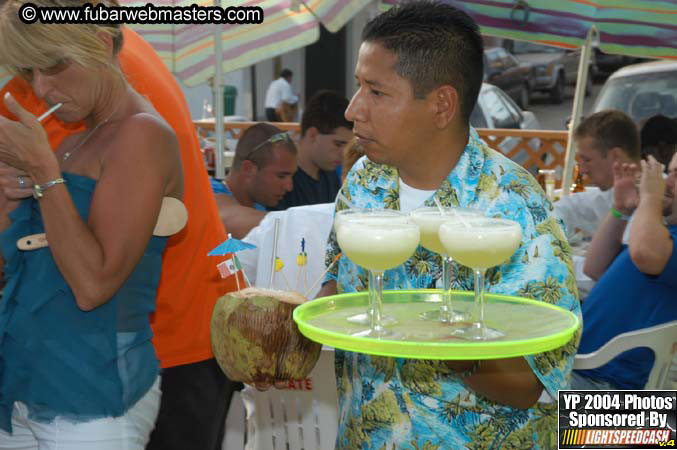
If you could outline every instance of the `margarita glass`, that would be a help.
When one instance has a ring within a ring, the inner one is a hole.
[[[479,218],[453,217],[439,226],[439,237],[442,244],[449,255],[459,263],[471,268],[474,272],[475,312],[472,318],[472,323],[467,327],[454,330],[453,334],[471,340],[489,340],[503,337],[504,333],[492,328],[487,327],[484,321],[484,277],[487,269],[507,261],[514,253],[520,245],[522,236],[520,223],[510,220],[484,217]]]
[[[352,323],[369,326],[371,324],[374,306],[377,302],[375,289],[376,283],[373,278],[373,274],[369,270],[368,281],[368,292],[369,304],[366,312],[349,316],[346,320]],[[337,235],[343,218],[353,218],[358,217],[359,214],[364,214],[370,211],[383,211],[387,214],[389,210],[374,210],[359,208],[351,208],[338,211],[335,216],[334,221],[334,229]],[[382,325],[392,325],[397,323],[396,319],[393,317],[381,314],[381,321]]]
[[[469,318],[469,313],[452,309],[451,288],[451,264],[453,260],[447,253],[439,238],[439,228],[441,224],[450,219],[458,216],[469,217],[483,217],[482,213],[478,210],[466,208],[453,208],[423,207],[412,211],[411,215],[414,221],[419,225],[421,234],[420,245],[433,252],[440,254],[442,258],[443,290],[443,302],[440,308],[421,313],[420,317],[424,320],[447,322],[451,323],[465,320]]]
[[[383,337],[390,335],[385,329],[381,314],[383,282],[383,275],[385,270],[393,268],[402,264],[413,254],[420,241],[420,233],[418,225],[406,214],[392,210],[363,210],[350,214],[345,214],[338,218],[336,226],[336,237],[342,252],[354,263],[369,270],[370,274],[369,289],[370,311],[367,315],[370,319],[370,330],[359,334],[368,336]]]

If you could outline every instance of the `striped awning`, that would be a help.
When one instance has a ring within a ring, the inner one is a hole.
[[[264,21],[258,24],[229,24],[219,25],[221,32],[223,73],[233,71],[311,44],[319,39],[319,26],[320,22],[331,32],[337,31],[372,0],[237,0],[233,1],[222,1],[222,7],[261,7],[264,13]],[[214,25],[181,25],[156,24],[152,25],[132,25],[158,52],[172,72],[188,86],[193,86],[204,82],[214,75],[216,60],[214,49]],[[160,1],[153,4],[185,6],[196,4],[200,6],[213,6],[213,1],[193,1]],[[138,5],[146,2],[123,2],[127,5]]]
[[[520,40],[538,41],[546,44],[571,48],[583,45],[590,29],[594,26],[599,34],[599,46],[602,51],[609,53],[658,58],[677,58],[677,0],[474,0],[470,1],[456,0],[441,0],[466,12],[480,25],[482,34]],[[386,8],[398,3],[398,0],[380,0]]]

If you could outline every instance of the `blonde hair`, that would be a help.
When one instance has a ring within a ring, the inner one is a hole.
[[[105,44],[98,33],[107,33],[113,39],[113,54],[116,55],[122,47],[122,30],[119,25],[79,24],[44,24],[38,21],[32,24],[24,24],[19,17],[19,10],[25,1],[9,0],[4,2],[0,1],[0,65],[5,66],[7,70],[16,75],[24,75],[24,71],[31,68],[46,69],[68,60],[86,68],[107,67],[121,75]],[[95,5],[118,6],[117,0],[94,0],[89,2],[66,0],[31,0],[36,7],[77,7],[89,3]]]

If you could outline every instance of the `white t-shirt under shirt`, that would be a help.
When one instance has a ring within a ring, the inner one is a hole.
[[[399,190],[400,198],[400,210],[403,212],[408,213],[417,208],[424,206],[424,202],[430,198],[437,190],[422,190],[414,188],[408,185],[399,177],[400,192]]]

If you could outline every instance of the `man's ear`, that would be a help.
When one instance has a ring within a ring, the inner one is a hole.
[[[242,175],[246,177],[250,177],[254,176],[257,172],[258,171],[258,167],[250,160],[243,160],[240,165],[240,171]]]
[[[430,92],[428,100],[433,113],[434,121],[435,125],[440,129],[446,128],[460,113],[460,98],[456,89],[450,85],[443,85]]]
[[[621,147],[614,147],[607,151],[608,154],[614,162],[618,161],[625,162],[630,162],[630,159]]]
[[[306,130],[306,132],[303,138],[307,138],[313,144],[316,140],[318,135],[320,134],[318,129],[315,127],[311,127]]]

